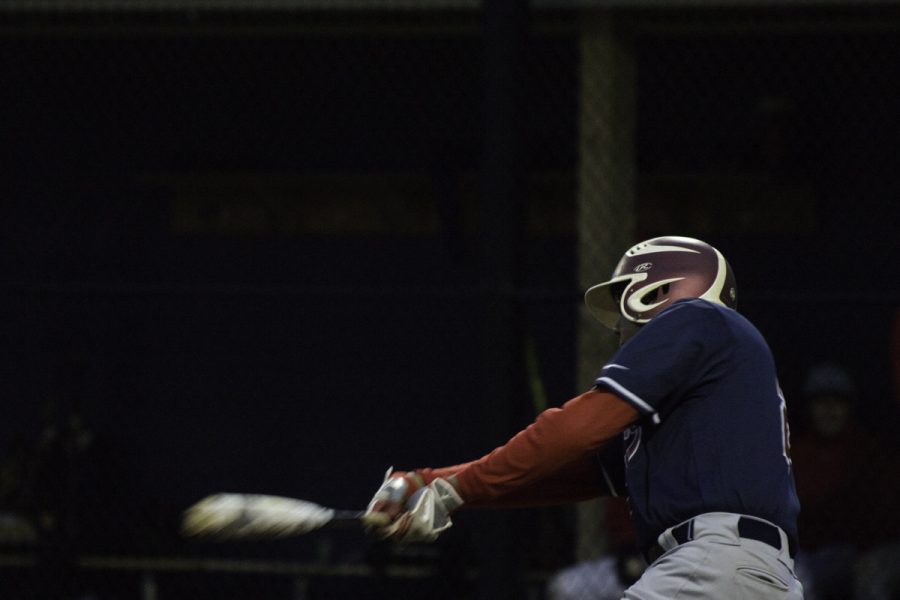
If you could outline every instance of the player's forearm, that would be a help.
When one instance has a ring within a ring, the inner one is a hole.
[[[461,465],[431,471],[426,476],[452,477],[455,485],[467,504],[473,506],[525,506],[583,499],[601,493],[602,488],[597,478],[599,467],[592,467],[592,455],[639,416],[635,409],[614,395],[604,391],[593,390],[571,400],[561,408],[544,411],[535,422],[504,445],[478,460]]]
[[[419,475],[426,485],[430,483],[437,478],[441,478],[449,481],[455,479],[455,475],[473,463],[471,462],[446,467],[438,468],[423,468],[415,469],[415,473]]]
[[[472,502],[466,502],[466,506],[473,508],[512,508],[549,506],[580,501],[598,497],[608,493],[608,488],[605,483],[595,456],[590,455],[569,465],[565,465],[546,477],[526,484],[519,484],[515,488],[496,496],[488,496],[480,499],[473,495]],[[450,478],[458,490],[462,487],[457,477]]]
[[[515,490],[505,493],[501,496],[479,500],[472,494],[473,501],[466,501],[466,506],[473,508],[485,507],[494,508],[510,508],[532,506],[544,506],[589,499],[608,493],[608,489],[602,477],[600,467],[595,456],[591,455],[571,464],[560,467],[547,477],[527,485],[518,486]],[[426,485],[438,477],[449,481],[458,491],[461,486],[457,477],[458,473],[473,463],[470,463],[435,469],[428,468],[418,469],[414,472],[421,476]]]

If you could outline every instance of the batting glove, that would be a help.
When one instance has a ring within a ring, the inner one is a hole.
[[[424,486],[421,477],[414,473],[393,473],[389,470],[381,487],[376,493],[369,505],[367,512],[383,512],[388,514],[394,519],[386,526],[371,529],[372,534],[383,539],[390,539],[402,543],[435,541],[442,532],[452,526],[450,513],[461,506],[464,502],[450,482],[439,478],[432,481],[428,486]]]

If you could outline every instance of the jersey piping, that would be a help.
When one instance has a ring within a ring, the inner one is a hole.
[[[623,398],[633,405],[642,412],[651,416],[653,423],[659,424],[661,420],[657,411],[652,406],[611,378],[604,375],[596,380],[595,384],[604,384],[610,388]]]

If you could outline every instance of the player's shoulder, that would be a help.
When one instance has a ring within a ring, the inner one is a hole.
[[[718,330],[727,330],[737,326],[744,326],[746,319],[733,309],[699,298],[678,300],[661,312],[648,323],[648,327],[653,324],[653,329],[662,330],[677,328],[683,333],[689,330],[711,333]]]
[[[736,310],[705,300],[696,298],[679,300],[658,315],[650,323],[667,315],[670,322],[667,328],[672,328],[676,327],[683,331],[691,330],[706,338],[714,338],[730,343],[734,343],[744,338],[761,339],[762,335],[754,324]]]
[[[658,314],[653,320],[664,318],[684,320],[704,320],[725,318],[728,319],[733,318],[738,314],[734,310],[718,304],[699,298],[691,298],[678,300]]]

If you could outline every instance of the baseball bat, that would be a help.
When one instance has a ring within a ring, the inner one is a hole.
[[[306,534],[320,529],[377,527],[385,525],[391,520],[386,514],[327,508],[311,502],[294,498],[257,494],[219,493],[204,498],[184,511],[181,527],[182,534],[189,537],[207,537],[221,540],[262,539],[274,539]]]

